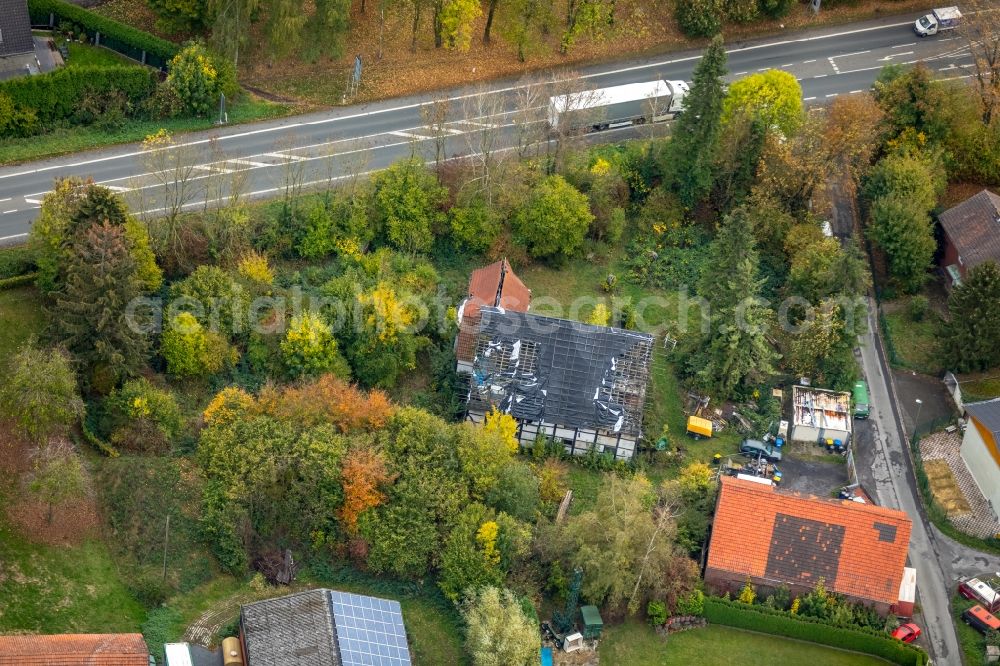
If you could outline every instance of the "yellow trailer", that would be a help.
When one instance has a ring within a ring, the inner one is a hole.
[[[713,430],[713,425],[711,421],[694,415],[688,417],[687,426],[687,433],[697,438],[704,437],[711,438]]]

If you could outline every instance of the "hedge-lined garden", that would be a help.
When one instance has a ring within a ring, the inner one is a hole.
[[[100,32],[100,45],[104,46],[138,61],[165,71],[169,62],[181,49],[177,45],[142,31],[61,0],[29,0],[28,5],[32,24],[38,26],[58,27],[61,23],[70,22],[84,30],[91,39]]]
[[[928,662],[928,655],[924,651],[888,637],[883,633],[868,629],[839,627],[811,618],[793,616],[789,612],[746,604],[717,597],[708,597],[704,603],[704,617],[712,623],[783,636],[873,655],[903,666],[925,666]]]
[[[130,66],[111,67],[83,67],[58,69],[44,75],[14,78],[0,83],[0,93],[9,97],[16,107],[32,109],[39,123],[46,124],[72,118],[78,114],[88,97],[121,94],[127,104],[137,106],[155,92],[158,78],[155,70]]]

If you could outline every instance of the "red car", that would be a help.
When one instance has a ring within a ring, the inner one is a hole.
[[[901,625],[892,632],[891,636],[896,639],[900,640],[905,643],[910,643],[912,642],[921,635],[921,630],[918,625],[911,623],[907,623]]]

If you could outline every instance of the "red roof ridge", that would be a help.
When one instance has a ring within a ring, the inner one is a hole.
[[[142,635],[138,633],[122,634],[68,634],[42,635],[24,634],[0,636],[0,666],[147,666],[149,651]]]
[[[784,497],[796,498],[802,500],[817,501],[842,506],[849,506],[854,510],[891,517],[902,517],[910,521],[909,516],[902,511],[868,503],[862,503],[844,499],[825,497],[799,491],[783,490],[767,485],[733,477],[723,476],[722,480],[723,484],[730,483],[748,491],[764,494],[772,494]]]

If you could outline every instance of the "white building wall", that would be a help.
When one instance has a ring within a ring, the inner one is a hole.
[[[962,458],[986,499],[990,501],[995,515],[1000,509],[1000,468],[989,451],[987,443],[984,441],[975,424],[970,420],[965,432],[960,452]]]

